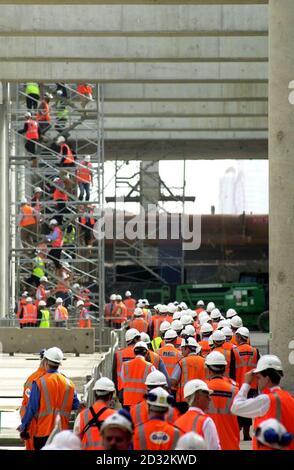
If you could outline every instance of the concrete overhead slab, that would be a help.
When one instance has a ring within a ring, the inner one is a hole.
[[[175,140],[205,140],[209,139],[216,140],[222,139],[227,140],[245,140],[250,139],[263,140],[268,138],[268,130],[258,130],[254,129],[248,130],[239,130],[229,131],[225,129],[223,130],[186,130],[188,131],[180,130],[158,130],[155,132],[152,130],[146,130],[122,129],[124,130],[105,131],[104,135],[106,140],[114,140],[118,141],[127,140],[140,140],[144,139],[149,140],[170,140],[171,144]],[[246,158],[256,158],[255,153],[252,154]],[[183,154],[179,158],[180,160],[184,158]],[[139,160],[139,150],[137,160]]]

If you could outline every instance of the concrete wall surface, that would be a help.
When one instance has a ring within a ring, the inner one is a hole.
[[[58,346],[64,353],[80,353],[91,354],[95,352],[94,343],[94,329],[87,329],[73,328],[69,329],[57,328],[42,329],[36,328],[28,328],[22,329],[18,328],[2,327],[0,330],[0,341],[3,353],[37,353],[43,348],[48,348],[54,346]]]

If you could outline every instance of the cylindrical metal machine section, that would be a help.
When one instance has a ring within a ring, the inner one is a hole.
[[[2,99],[0,102],[0,189],[1,193],[0,202],[0,218],[1,222],[0,227],[0,318],[3,318],[7,316],[9,312],[9,306],[8,302],[9,294],[8,260],[9,252],[8,248],[9,228],[9,209],[8,186],[8,135],[8,120],[7,115],[9,98],[8,95],[8,84],[3,82],[2,85]]]
[[[269,0],[269,35],[270,39],[269,52],[269,61],[270,67],[269,78],[269,160],[270,176],[269,180],[270,196],[269,240],[270,299],[270,329],[271,333],[270,352],[279,356],[283,363],[284,369],[283,386],[290,390],[294,389],[294,353],[290,351],[294,346],[293,309],[294,297],[293,293],[294,279],[293,257],[294,239],[294,134],[294,106],[291,102],[291,85],[294,93],[294,66],[293,46],[294,42],[294,0]]]

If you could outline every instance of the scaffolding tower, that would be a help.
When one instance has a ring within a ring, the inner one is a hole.
[[[34,258],[39,255],[45,263],[45,269],[50,291],[54,292],[60,280],[58,272],[48,258],[48,244],[46,240],[50,220],[58,218],[64,236],[68,227],[72,229],[74,234],[71,239],[74,243],[62,246],[61,257],[61,266],[71,275],[71,285],[79,284],[89,289],[91,316],[103,322],[105,282],[104,271],[104,239],[95,240],[94,231],[90,233],[88,222],[92,222],[103,216],[104,210],[104,122],[103,85],[92,83],[92,96],[88,97],[77,91],[77,84],[63,84],[59,87],[51,83],[41,84],[41,96],[47,93],[53,95],[50,104],[51,126],[38,142],[35,154],[27,151],[24,146],[30,139],[20,132],[24,125],[24,116],[28,110],[26,104],[28,96],[25,92],[25,84],[11,84],[8,114],[9,142],[9,198],[10,212],[9,237],[9,315],[13,316],[16,305],[24,289],[34,296],[37,287],[30,281]],[[31,233],[24,244],[21,240],[20,231],[26,231],[25,227],[19,227],[20,204],[23,198],[32,203],[36,186],[42,189],[42,196],[39,202],[36,233]],[[90,155],[93,181],[89,201],[82,199],[77,183],[76,170],[81,167],[86,155]],[[70,146],[75,156],[75,166],[61,166],[61,154],[58,142],[61,135]],[[55,190],[65,194],[67,200],[56,202],[52,196]],[[73,307],[73,299],[80,291],[71,287],[69,308]],[[30,111],[34,120],[37,112],[33,107]],[[57,93],[57,89],[62,89],[63,94]]]

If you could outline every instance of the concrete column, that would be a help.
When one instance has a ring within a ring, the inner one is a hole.
[[[270,349],[271,353],[278,355],[283,362],[285,374],[283,385],[290,390],[294,388],[294,354],[291,355],[291,346],[294,350],[293,306],[294,302],[294,161],[294,106],[289,103],[289,84],[294,78],[294,58],[293,54],[294,34],[294,0],[270,0],[269,4],[270,22],[270,54],[269,125],[270,203],[269,248],[270,294],[270,328],[271,332]]]
[[[8,96],[7,87],[7,83],[2,83],[2,100],[0,100],[0,222],[1,220],[0,227],[0,319],[9,314],[8,302],[9,296],[8,288],[9,284],[8,279],[9,274],[8,265],[8,249],[9,245],[8,241],[9,231],[9,219],[8,196],[8,137],[7,114]]]

